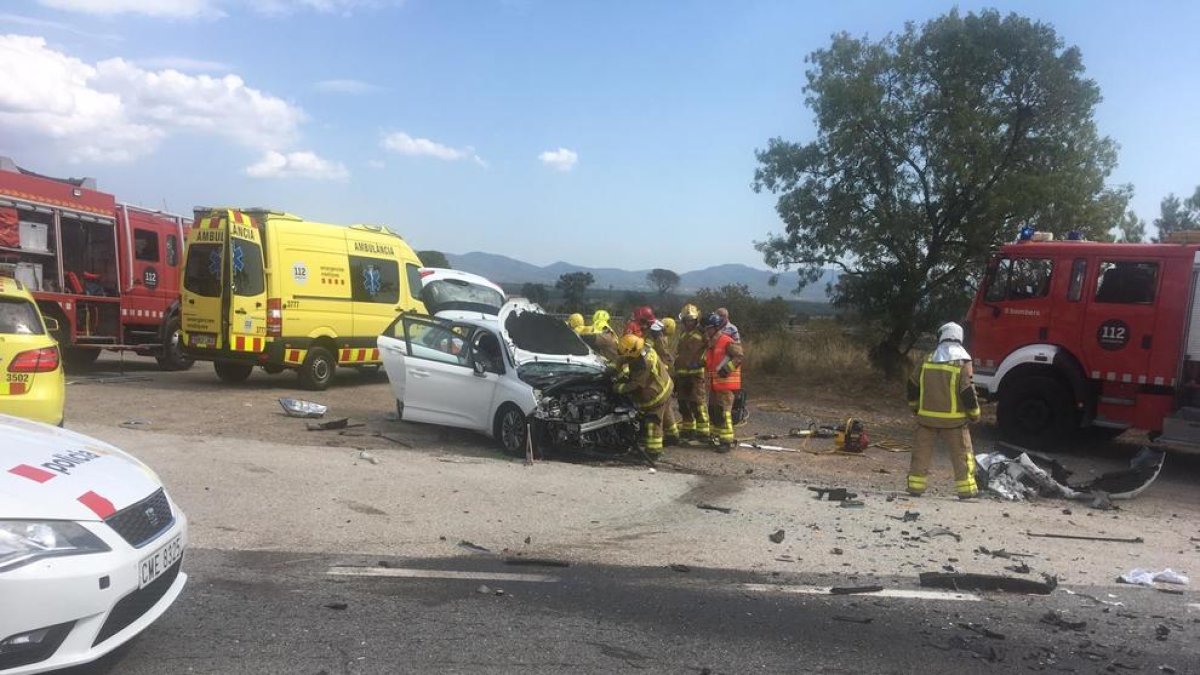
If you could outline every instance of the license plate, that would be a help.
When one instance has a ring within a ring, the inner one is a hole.
[[[139,588],[145,587],[160,576],[181,558],[183,550],[182,534],[177,534],[173,538],[150,555],[142,560],[139,565]]]
[[[216,336],[212,334],[202,333],[197,333],[195,334],[191,334],[191,344],[193,347],[210,349],[216,347]]]

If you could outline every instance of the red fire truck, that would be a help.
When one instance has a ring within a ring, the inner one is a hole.
[[[56,318],[60,328],[56,334],[66,365],[76,367],[92,363],[103,349],[127,349],[156,358],[163,369],[185,369],[192,364],[179,350],[179,279],[189,218],[118,203],[113,196],[97,190],[94,179],[58,179],[39,175],[16,166],[9,158],[0,157],[0,265],[30,288],[45,316]]]
[[[1193,243],[1124,244],[1077,241],[1024,241],[1003,246],[991,260],[967,319],[969,349],[974,360],[976,386],[985,397],[998,402],[997,419],[1002,434],[1014,441],[1042,446],[1088,427],[1098,435],[1115,436],[1130,428],[1144,429],[1161,442],[1200,450],[1200,294],[1196,293],[1200,270],[1200,246]]]

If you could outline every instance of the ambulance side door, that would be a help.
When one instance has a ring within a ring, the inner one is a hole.
[[[228,247],[226,264],[230,282],[229,286],[227,324],[228,345],[235,351],[254,351],[255,337],[261,347],[266,335],[266,311],[267,290],[263,248],[259,230],[250,217],[238,211],[232,211],[227,225]]]

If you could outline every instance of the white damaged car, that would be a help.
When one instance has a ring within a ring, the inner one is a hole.
[[[626,397],[613,393],[611,372],[570,327],[523,298],[506,301],[496,317],[477,314],[454,319],[410,314],[400,315],[378,339],[381,357],[393,389],[400,419],[474,430],[494,438],[507,454],[525,454],[528,430],[532,430],[535,446],[620,452],[630,449],[637,441],[641,419]]]
[[[69,431],[0,414],[0,673],[11,675],[42,672],[91,662],[133,638],[161,616],[179,595],[188,578],[181,570],[188,523],[182,511],[171,501],[157,475],[143,463],[109,444]]]

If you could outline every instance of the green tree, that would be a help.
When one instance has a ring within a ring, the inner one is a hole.
[[[452,268],[444,253],[434,250],[426,250],[424,251],[418,251],[417,255],[423,266],[437,268]]]
[[[823,266],[837,266],[842,271],[832,301],[873,324],[872,360],[892,375],[902,372],[905,356],[918,335],[966,309],[969,291],[994,246],[1011,240],[1023,223],[1058,234],[1081,228],[1094,239],[1105,238],[1124,212],[1132,189],[1104,186],[1116,162],[1115,142],[1099,134],[1092,116],[1101,97],[1096,83],[1084,77],[1079,49],[1065,46],[1050,25],[990,10],[962,15],[956,11],[875,42],[842,34],[808,57],[806,103],[815,113],[816,140],[802,144],[774,138],[759,152],[754,189],[778,194],[777,209],[786,230],[756,244],[770,266],[800,269],[800,286],[818,279]]]
[[[648,272],[646,276],[647,281],[656,289],[661,299],[678,287],[681,281],[679,275],[672,270],[660,268],[656,268]]]
[[[565,309],[572,312],[584,310],[584,296],[588,287],[594,283],[594,276],[589,272],[573,272],[561,274],[554,287],[563,294]]]
[[[1154,220],[1154,225],[1159,230],[1155,241],[1164,241],[1171,232],[1200,229],[1200,185],[1192,196],[1182,200],[1171,193],[1160,202],[1160,217]]]
[[[546,305],[549,299],[549,290],[544,284],[538,283],[524,283],[521,288],[521,295],[526,298],[535,303],[542,306]]]
[[[1117,224],[1117,234],[1116,241],[1127,243],[1141,243],[1145,240],[1146,232],[1146,222],[1130,209]]]

